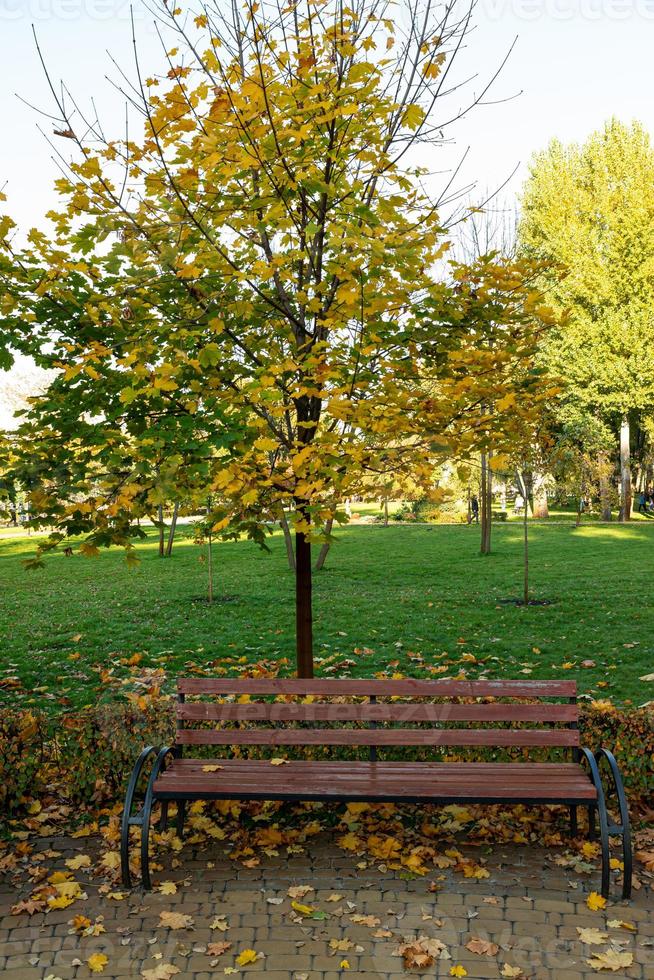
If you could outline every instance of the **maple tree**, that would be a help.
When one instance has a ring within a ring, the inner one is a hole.
[[[0,218],[2,301],[0,324],[16,348],[59,372],[20,430],[23,462],[17,468],[30,496],[34,522],[56,528],[41,553],[71,534],[86,534],[81,550],[93,555],[101,545],[122,544],[130,556],[139,518],[168,503],[211,494],[212,535],[248,535],[260,544],[286,504],[295,538],[297,673],[312,675],[311,542],[325,542],[325,523],[339,517],[339,503],[384,473],[396,483],[405,473],[430,492],[435,454],[468,454],[488,442],[509,442],[523,412],[532,413],[545,392],[533,359],[539,327],[552,318],[532,286],[534,267],[526,262],[488,258],[440,271],[448,245],[434,204],[422,188],[423,170],[410,162],[413,145],[442,139],[433,115],[450,67],[448,55],[464,38],[470,18],[408,8],[413,27],[404,35],[367,0],[350,8],[335,0],[314,3],[262,9],[254,2],[228,16],[209,3],[191,20],[162,3],[157,14],[177,36],[162,74],[144,79],[137,54],[130,97],[145,121],[141,139],[106,140],[99,123],[84,118],[76,104],[56,95],[61,137],[78,151],[57,185],[63,205],[51,214],[52,236],[33,229],[21,249],[13,241],[11,218]]]

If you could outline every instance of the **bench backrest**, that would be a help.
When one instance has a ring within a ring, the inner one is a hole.
[[[579,747],[579,739],[575,681],[508,681],[333,679],[244,679],[195,677],[178,679],[177,745],[290,745],[402,746]],[[329,727],[313,727],[320,722],[328,723]],[[186,700],[210,697],[218,700]]]

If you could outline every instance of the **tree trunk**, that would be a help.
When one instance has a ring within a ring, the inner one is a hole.
[[[490,554],[491,548],[492,506],[492,472],[489,463],[491,454],[481,453],[481,460],[480,516],[481,528],[481,546],[480,550],[482,554]]]
[[[214,594],[213,572],[212,549],[212,537],[210,533],[208,537],[207,564],[208,568],[208,602],[213,604]]]
[[[389,516],[388,501],[386,498],[384,501],[384,527],[388,527],[389,521]]]
[[[160,504],[157,511],[159,528],[158,527],[159,535],[159,542],[158,549],[159,557],[165,557],[165,531],[163,517],[163,506]]]
[[[524,556],[524,583],[523,600],[526,607],[529,603],[529,560],[528,537],[528,510],[526,496],[525,501],[523,521]]]
[[[322,546],[315,566],[315,571],[320,571],[323,567],[328,553],[330,549],[330,541],[325,541]],[[331,535],[333,524],[333,518],[330,518],[325,525],[325,532],[327,536]]]
[[[608,475],[608,462],[605,453],[598,453],[598,463],[600,494],[602,518],[603,521],[611,521],[612,516],[611,511],[610,489]]]
[[[544,477],[540,474],[535,474],[533,484],[533,514],[534,518],[545,519],[549,517],[547,494],[546,494]]]
[[[296,582],[296,640],[297,674],[298,678],[313,678],[312,596],[312,582],[311,549],[310,542],[304,532],[297,530],[295,538]],[[297,508],[305,522],[309,522],[309,515],[304,502],[296,502]]]
[[[632,497],[630,463],[630,427],[628,418],[626,415],[622,421],[620,431],[620,463],[621,485],[621,501],[620,518],[621,522],[625,522],[629,521],[631,517]]]
[[[284,509],[282,508],[280,523],[283,531],[287,557],[288,566],[290,570],[295,571],[296,567],[292,536]]]
[[[177,501],[174,506],[168,537],[166,548],[166,557],[170,557],[172,554],[173,544],[175,536],[179,509],[179,504]]]

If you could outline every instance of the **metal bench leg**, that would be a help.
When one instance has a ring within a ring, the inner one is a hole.
[[[571,837],[576,837],[578,833],[578,825],[577,806],[572,806],[569,808],[570,826],[570,833]]]
[[[154,746],[148,746],[140,754],[135,764],[128,784],[121,824],[121,844],[120,848],[121,858],[121,876],[124,887],[130,888],[132,883],[129,862],[130,828],[135,825],[140,825],[142,820],[142,807],[137,814],[132,814],[134,799],[140,778],[144,767],[150,755],[155,755],[157,751]]]
[[[608,823],[608,836],[619,836],[622,841],[623,869],[623,878],[622,899],[627,900],[631,897],[633,866],[633,860],[630,821],[627,801],[622,778],[614,754],[604,748],[600,748],[594,755],[599,768],[602,761],[606,761],[610,771],[620,814],[620,821],[617,825],[611,819]]]
[[[181,839],[183,838],[186,808],[186,800],[177,800],[176,830],[177,836]]]
[[[597,812],[599,819],[599,826],[602,862],[601,885],[601,895],[608,900],[610,889],[610,865],[608,817],[604,792],[596,759],[592,752],[584,747],[579,750],[588,763],[590,770],[590,776],[597,793],[597,800],[592,809]]]
[[[151,814],[154,801],[154,784],[161,772],[165,770],[166,759],[171,752],[170,747],[164,747],[158,752],[150,775],[143,805],[138,822],[141,827],[141,871],[142,887],[146,890],[151,890],[151,882],[149,870],[149,846]]]
[[[588,832],[589,840],[592,841],[596,840],[597,835],[596,824],[596,807],[591,804],[588,808]]]

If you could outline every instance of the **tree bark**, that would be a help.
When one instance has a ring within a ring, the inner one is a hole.
[[[168,537],[166,548],[166,557],[170,557],[172,554],[173,545],[175,536],[179,509],[179,502],[176,502],[174,506]]]
[[[481,545],[480,550],[482,554],[490,554],[491,548],[492,506],[492,472],[489,463],[491,454],[481,453],[481,460],[480,516],[481,536]]]
[[[287,557],[288,566],[290,570],[295,571],[296,566],[292,535],[288,523],[285,511],[282,506],[281,518],[279,523],[283,531]]]
[[[212,537],[210,533],[208,537],[207,564],[208,568],[208,602],[213,604],[214,594],[213,572],[212,549]]]
[[[315,571],[320,571],[323,567],[331,545],[329,541],[325,541],[322,546],[315,566]],[[333,518],[330,518],[325,525],[325,533],[329,536],[331,533],[333,525]]]
[[[523,520],[524,561],[523,600],[526,607],[529,603],[529,559],[528,536],[528,509],[526,495],[526,484],[525,486],[525,502]]]
[[[600,494],[602,521],[611,521],[612,517],[611,509],[610,490],[609,482],[607,474],[608,463],[605,453],[598,453],[598,463]]]
[[[388,501],[386,498],[384,501],[384,527],[388,527],[389,521],[389,514]]]
[[[628,418],[626,415],[621,422],[620,435],[620,462],[621,484],[621,501],[620,518],[621,522],[627,522],[631,519],[632,497],[630,459],[630,427]]]
[[[163,506],[160,504],[157,511],[159,528],[158,527],[159,535],[159,544],[158,549],[159,557],[165,557],[165,531],[163,517]]]
[[[534,518],[545,519],[549,517],[548,504],[544,477],[539,473],[535,473],[533,480],[533,514]]]
[[[295,538],[296,584],[296,642],[297,676],[301,678],[313,678],[312,583],[311,550],[310,542],[304,532],[297,530]],[[305,521],[309,522],[309,515],[304,502],[295,502],[298,510]]]

